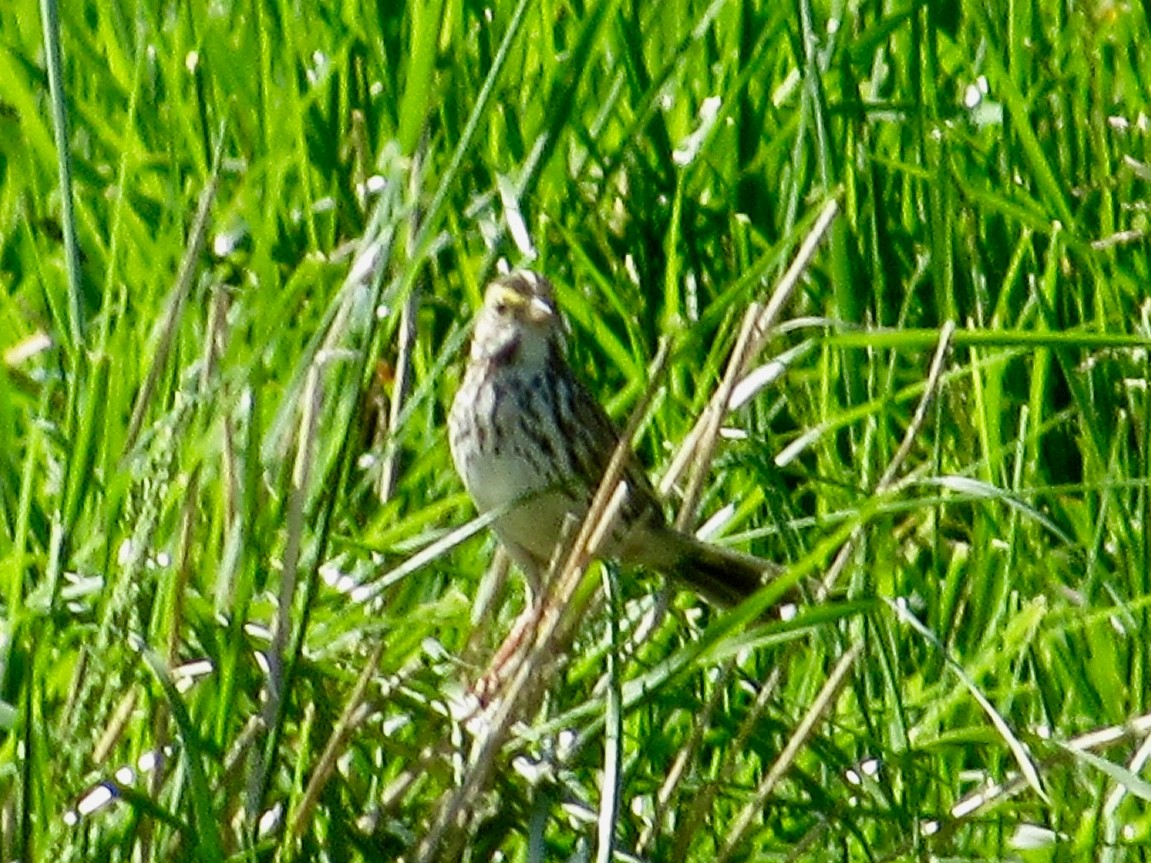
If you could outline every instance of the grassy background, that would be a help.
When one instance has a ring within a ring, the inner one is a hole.
[[[13,860],[331,859],[636,860],[1142,859],[1151,840],[1144,769],[1149,687],[1148,413],[1148,8],[1124,3],[895,4],[673,0],[651,4],[431,0],[428,4],[67,2],[55,31],[31,0],[0,3],[0,859]],[[784,373],[731,416],[699,509],[726,542],[788,564],[792,578],[835,578],[832,593],[789,622],[745,626],[642,573],[606,573],[613,600],[583,614],[574,643],[484,770],[472,745],[486,733],[452,706],[481,671],[521,607],[517,582],[502,588],[485,533],[414,556],[473,516],[448,459],[444,425],[472,307],[499,258],[534,265],[555,279],[572,326],[573,361],[621,423],[643,394],[658,341],[671,337],[670,360],[637,446],[659,474],[717,387],[748,302],[765,299],[828,200],[840,211],[760,361],[780,360]],[[71,194],[62,192],[53,108],[65,123]],[[957,325],[937,381],[927,373],[947,321]],[[61,49],[61,91],[50,95],[47,44]]]

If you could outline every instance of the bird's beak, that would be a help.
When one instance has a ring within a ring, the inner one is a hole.
[[[541,324],[546,322],[553,317],[554,311],[551,305],[546,301],[539,297],[532,297],[529,302],[525,311],[527,320],[536,324]]]

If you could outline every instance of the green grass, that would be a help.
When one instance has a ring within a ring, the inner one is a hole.
[[[81,860],[997,860],[1142,860],[1151,844],[1143,745],[1151,726],[1148,348],[1149,12],[1142,4],[770,4],[748,0],[489,4],[61,3],[57,34],[32,0],[0,5],[0,860]],[[520,583],[500,581],[488,533],[451,534],[475,516],[449,461],[443,421],[457,382],[470,313],[500,257],[550,274],[571,322],[572,360],[622,426],[643,401],[660,341],[670,352],[638,425],[637,450],[660,476],[719,387],[748,304],[766,301],[830,200],[839,210],[755,364],[784,360],[784,373],[731,415],[700,493],[699,524],[730,507],[721,540],[781,562],[813,595],[793,621],[757,622],[754,605],[721,614],[649,574],[594,567],[574,590],[571,644],[535,666],[504,722],[464,723],[457,706],[520,612]],[[113,782],[118,799],[89,813],[90,790]],[[116,771],[160,752],[159,768],[129,777]],[[59,88],[50,88],[47,43],[60,49]]]

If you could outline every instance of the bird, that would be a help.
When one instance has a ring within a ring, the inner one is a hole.
[[[493,529],[507,553],[523,572],[533,595],[539,596],[551,560],[569,520],[584,517],[619,441],[618,431],[598,401],[574,373],[566,354],[566,328],[551,281],[531,269],[520,269],[497,277],[486,287],[482,305],[476,317],[466,368],[448,415],[449,444],[455,467],[479,513],[493,513]],[[632,452],[623,471],[625,493],[615,528],[599,549],[599,557],[660,572],[721,607],[731,607],[755,593],[778,568],[764,559],[713,545],[668,525],[658,496],[637,456]]]

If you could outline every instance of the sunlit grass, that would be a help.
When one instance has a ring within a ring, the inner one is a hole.
[[[363,859],[489,859],[1127,859],[1148,842],[1141,742],[1147,733],[1148,466],[1147,129],[1148,24],[1143,8],[1012,3],[1002,21],[978,5],[858,6],[840,21],[823,5],[740,2],[407,4],[62,4],[59,25],[62,91],[50,93],[39,6],[22,0],[0,6],[0,796],[0,859]],[[443,428],[473,307],[500,258],[547,272],[569,316],[572,362],[622,426],[642,399],[660,342],[669,344],[667,367],[637,428],[640,457],[661,477],[720,385],[748,305],[766,302],[830,201],[839,208],[757,364],[765,385],[728,417],[697,511],[719,540],[779,561],[813,596],[794,619],[757,623],[750,607],[723,614],[643,573],[593,570],[572,603],[586,603],[561,658],[541,663],[487,772],[471,749],[494,725],[463,721],[469,691],[519,613],[523,591],[490,565],[495,545],[484,530],[455,534],[474,514],[451,467]],[[67,117],[72,209],[63,206],[54,114]]]

